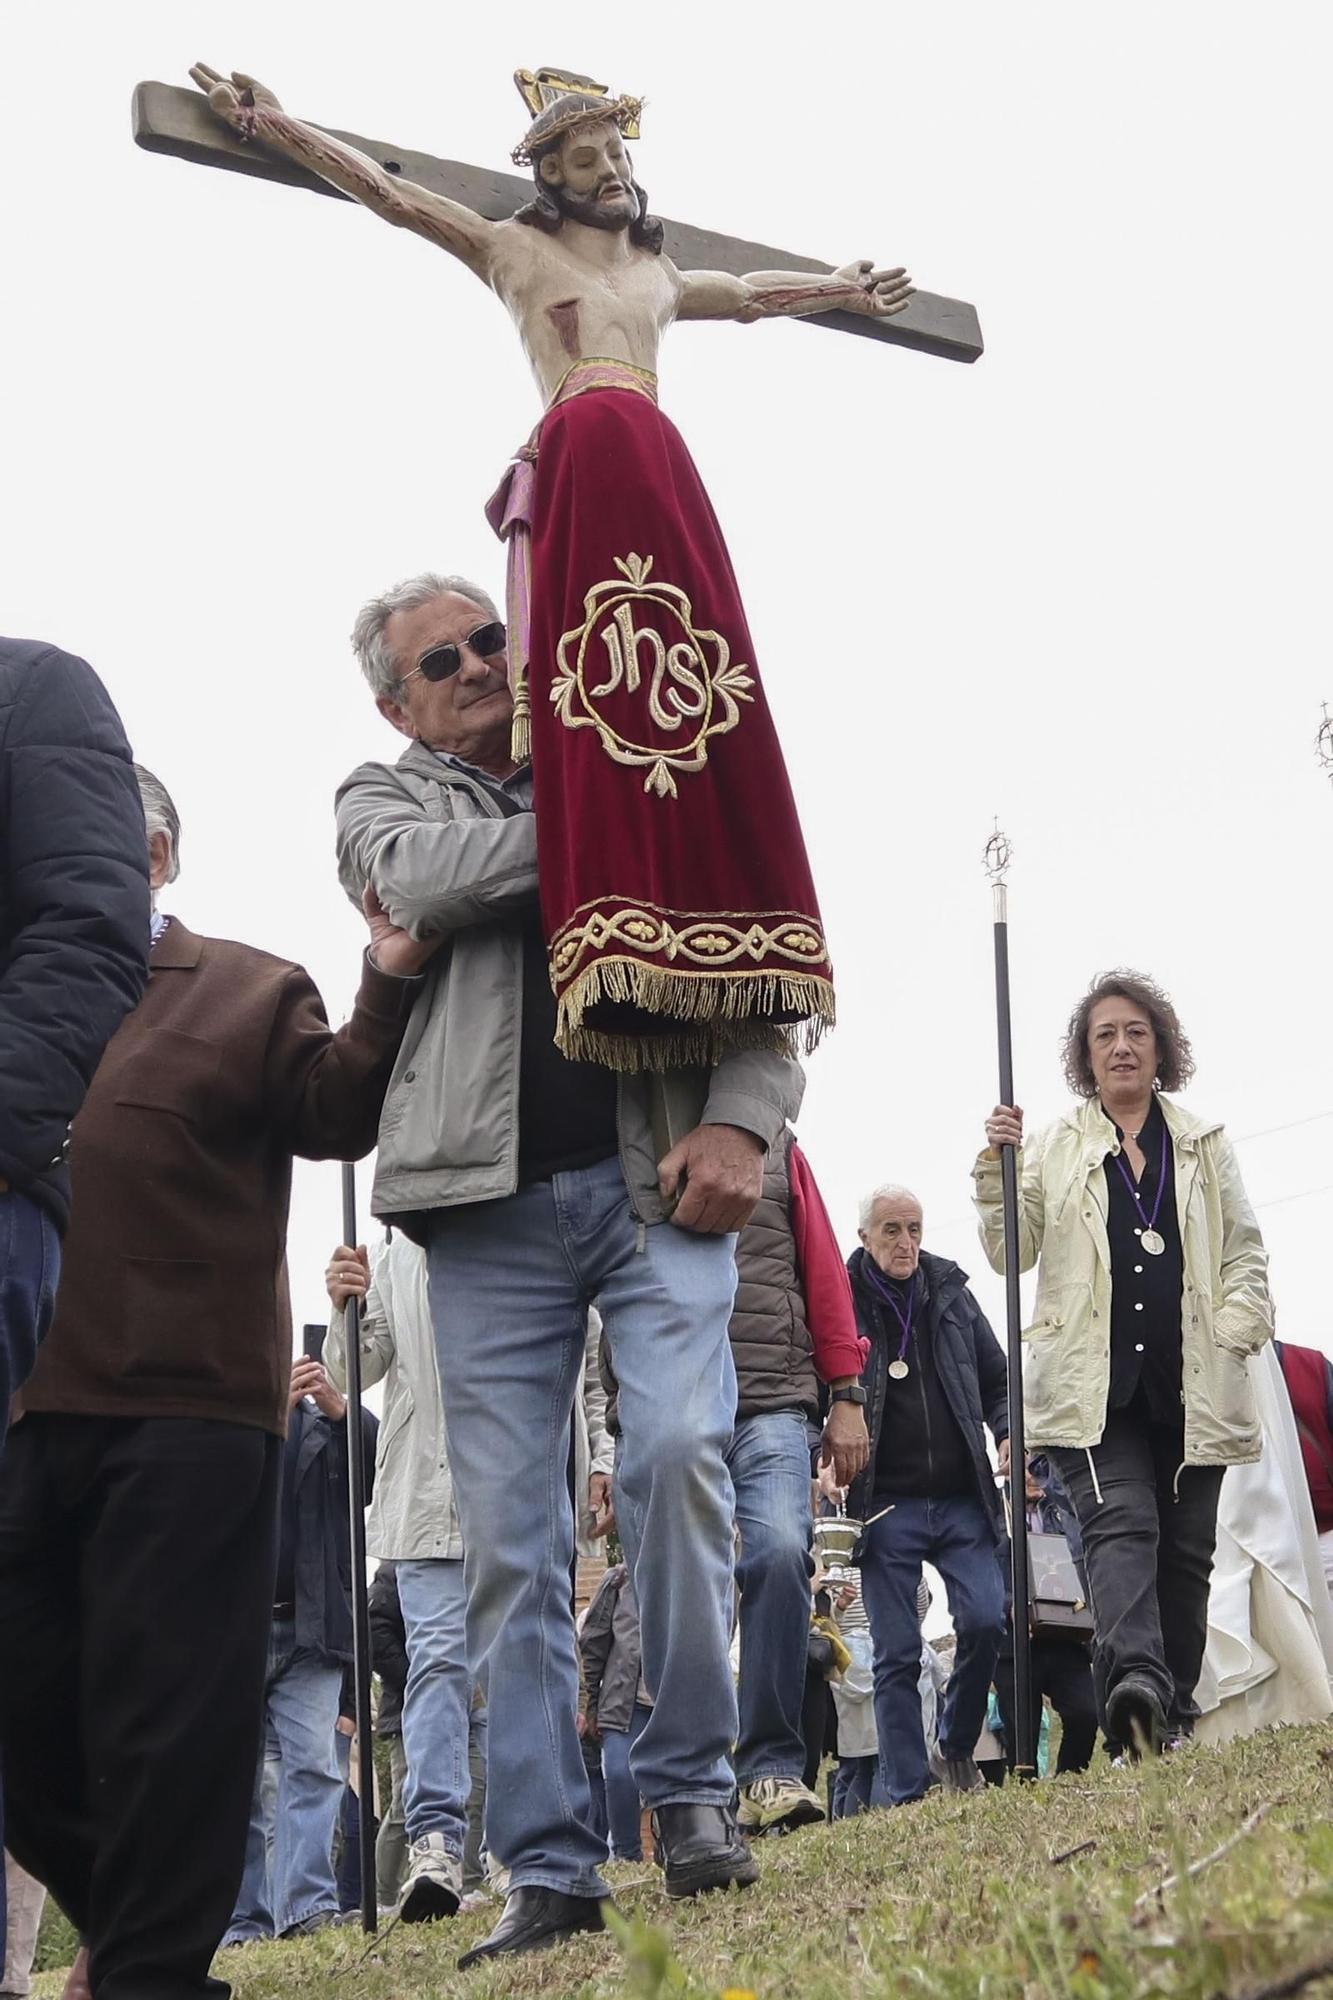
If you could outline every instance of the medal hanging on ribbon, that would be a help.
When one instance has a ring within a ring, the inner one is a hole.
[[[1140,1242],[1143,1250],[1154,1257],[1162,1255],[1166,1248],[1165,1238],[1157,1231],[1156,1225],[1163,1198],[1165,1184],[1168,1140],[1164,1120],[1157,1190],[1150,1216],[1145,1209],[1138,1190],[1120,1152],[1116,1157],[1117,1164],[1128,1188],[1141,1221]]]
[[[889,1363],[887,1374],[897,1382],[909,1377],[910,1368],[905,1356],[910,1341],[914,1310],[916,1286],[916,1274],[914,1273],[909,1287],[905,1312],[895,1294],[883,1280],[876,1266],[868,1257],[865,1268],[876,1290],[892,1310],[902,1331],[902,1337],[897,1356]]]

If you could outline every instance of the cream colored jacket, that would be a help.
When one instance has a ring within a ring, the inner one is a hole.
[[[1024,1330],[1024,1400],[1028,1446],[1084,1448],[1099,1443],[1105,1427],[1110,1371],[1111,1280],[1104,1161],[1118,1147],[1114,1128],[1096,1098],[1075,1105],[1022,1149],[1019,1159],[1019,1268],[1039,1267],[1034,1322]],[[1211,1465],[1253,1462],[1261,1456],[1262,1438],[1247,1359],[1273,1337],[1265,1252],[1231,1144],[1218,1123],[1199,1119],[1166,1096],[1160,1101],[1173,1145],[1175,1194],[1183,1247],[1182,1336],[1186,1464]],[[973,1175],[983,1249],[997,1273],[1005,1269],[1000,1158],[989,1150],[978,1157]]]
[[[425,1253],[399,1230],[393,1230],[371,1258],[371,1280],[361,1316],[362,1387],[367,1390],[383,1379],[385,1388],[377,1445],[375,1489],[367,1521],[367,1553],[371,1558],[396,1560],[461,1559],[464,1552],[448,1458],[437,1357],[429,1304],[428,1268]],[[586,1340],[583,1390],[574,1407],[578,1554],[601,1555],[605,1545],[589,1539],[586,1499],[590,1474],[612,1472],[615,1446],[606,1428],[606,1395],[598,1372],[601,1320],[591,1309]],[[340,1391],[346,1389],[346,1320],[343,1308],[332,1310],[323,1356],[330,1378]]]

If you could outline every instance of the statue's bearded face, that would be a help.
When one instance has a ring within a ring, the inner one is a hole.
[[[542,183],[566,218],[595,228],[614,231],[626,229],[638,216],[638,204],[629,157],[618,127],[608,119],[577,126],[562,137],[558,146],[541,158],[537,170]]]

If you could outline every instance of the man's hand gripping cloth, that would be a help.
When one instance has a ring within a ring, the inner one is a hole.
[[[486,511],[508,548],[510,668],[515,697],[515,759],[533,763],[541,909],[558,1009],[557,1042],[565,1055],[628,1071],[715,1061],[734,1048],[811,1046],[835,1015],[831,968],[791,789],[763,692],[731,562],[701,480],[676,430],[657,408],[654,377],[620,363],[583,362],[570,371],[529,446],[518,456]]]

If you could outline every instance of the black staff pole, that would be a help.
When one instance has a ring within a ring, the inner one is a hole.
[[[1000,1148],[1005,1256],[1010,1475],[1015,1743],[1012,1747],[1015,1777],[1028,1780],[1036,1777],[1027,1543],[1026,1474],[1022,1371],[1022,1322],[1020,1288],[1017,1158],[1013,1145]],[[1015,1104],[1011,1026],[1006,879],[1013,850],[997,826],[986,848],[985,863],[993,892],[995,979],[1001,1104]]]
[[[368,1609],[365,1510],[366,1502],[363,1451],[360,1300],[350,1295],[345,1304],[349,1497],[356,1725],[359,1771],[360,1881],[362,1929],[372,1935],[378,1927],[375,1858],[374,1764],[371,1707],[371,1658]],[[342,1163],[343,1242],[355,1249],[357,1238],[355,1166]]]

